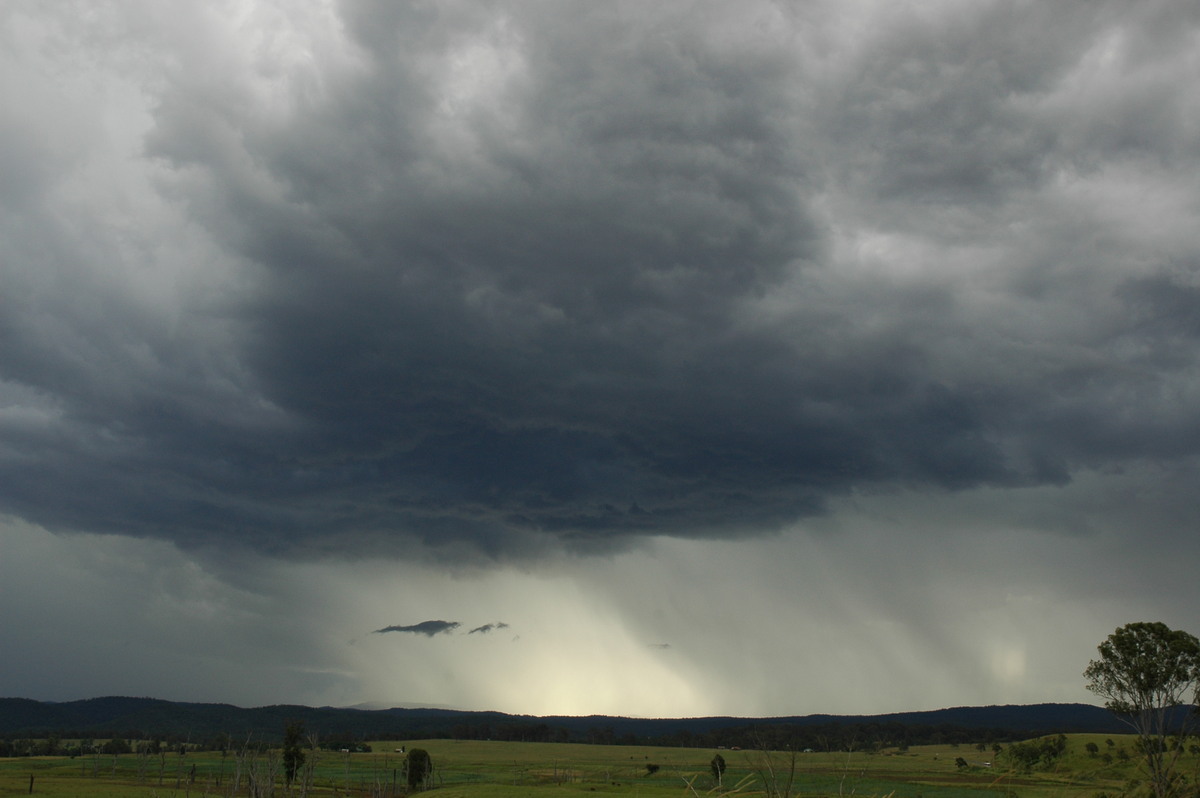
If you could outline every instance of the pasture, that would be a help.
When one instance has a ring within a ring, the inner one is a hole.
[[[578,744],[436,740],[371,743],[372,753],[309,752],[307,796],[383,798],[405,794],[404,757],[395,748],[424,748],[431,756],[435,771],[429,791],[443,798],[581,798],[585,795],[655,797],[788,795],[821,798],[1093,798],[1100,793],[1119,794],[1137,774],[1137,762],[1086,752],[1089,741],[1103,751],[1134,750],[1132,737],[1073,734],[1063,755],[1049,768],[1025,772],[1007,765],[1004,756],[966,746],[918,746],[905,751],[795,753],[782,752]],[[280,781],[280,755],[278,750],[240,756],[215,752],[0,758],[0,796],[36,795],[48,798],[213,798],[247,796],[283,798],[304,792],[298,784],[287,787]],[[723,756],[727,768],[718,786],[709,767],[715,754]],[[1186,754],[1183,772],[1195,776],[1198,756]]]

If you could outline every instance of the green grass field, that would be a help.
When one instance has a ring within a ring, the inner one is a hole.
[[[374,753],[317,753],[310,796],[388,796],[404,794],[403,756],[393,750],[401,746],[426,748],[435,767],[432,791],[444,798],[553,798],[590,795],[646,797],[736,794],[765,795],[772,771],[782,787],[790,770],[791,754],[733,750],[440,740],[371,743]],[[1051,769],[1020,773],[1006,765],[1005,757],[967,747],[921,746],[902,753],[796,753],[791,795],[838,798],[1090,798],[1121,793],[1138,772],[1137,760],[1104,762],[1103,752],[1134,751],[1133,738],[1120,736],[1070,735],[1067,750]],[[292,796],[300,790],[268,785],[264,774],[278,772],[278,751],[238,762],[235,756],[203,752],[187,754],[12,758],[0,760],[0,797],[31,794],[51,798],[95,798],[114,797],[181,798],[230,796],[236,779],[240,796],[250,795],[248,777],[252,769],[260,782],[259,795]],[[719,752],[728,763],[721,788],[714,784],[709,762]],[[1181,769],[1191,776],[1197,771],[1197,757],[1188,754]],[[1088,755],[1086,745],[1091,741],[1100,748],[1100,756]],[[970,764],[965,768],[955,765],[960,756]]]

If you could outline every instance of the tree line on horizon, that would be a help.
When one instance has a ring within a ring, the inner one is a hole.
[[[161,740],[165,743],[192,742],[215,748],[223,735],[277,742],[288,721],[299,720],[326,739],[346,741],[449,738],[541,742],[579,742],[599,744],[654,744],[676,746],[741,745],[760,737],[794,742],[815,749],[843,749],[854,745],[889,744],[962,743],[1065,731],[1120,732],[1124,728],[1100,707],[1077,704],[975,707],[873,716],[812,715],[783,718],[710,718],[651,719],[605,716],[571,717],[509,715],[501,712],[422,709],[363,710],[281,705],[248,709],[226,704],[195,704],[154,699],[109,697],[55,704],[24,699],[0,699],[0,739],[32,738],[95,739]]]
[[[602,745],[642,745],[720,749],[725,748],[869,752],[927,744],[976,745],[1019,740],[1029,736],[1030,731],[997,727],[977,728],[950,724],[914,725],[892,722],[843,723],[835,721],[821,724],[761,723],[715,728],[682,728],[666,733],[637,734],[631,731],[619,732],[609,725],[575,728],[543,722],[475,723],[451,723],[443,726],[414,729],[374,730],[369,733],[332,733],[315,735],[321,750],[370,752],[369,739],[409,740],[426,739],[489,740],[512,742],[569,742]],[[223,732],[205,736],[183,733],[158,734],[148,729],[123,729],[97,730],[62,729],[42,732],[0,735],[0,757],[43,755],[63,756],[178,753],[196,751],[229,751],[248,746],[263,750],[281,744],[281,734],[251,732],[240,737]]]

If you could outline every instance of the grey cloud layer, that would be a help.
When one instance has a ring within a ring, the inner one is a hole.
[[[521,556],[552,542],[601,549],[635,534],[713,535],[776,527],[855,489],[1061,484],[1080,468],[1114,468],[1135,460],[1191,463],[1200,449],[1194,403],[1198,244],[1195,233],[1196,65],[1188,44],[1200,21],[1185,2],[1128,12],[1098,4],[952,9],[930,21],[888,8],[857,19],[837,3],[790,15],[766,3],[732,14],[714,6],[382,6],[345,2],[337,25],[293,31],[309,55],[240,49],[209,19],[210,47],[189,46],[168,19],[110,29],[103,62],[151,96],[139,162],[152,203],[108,212],[95,142],[36,138],[58,120],[9,106],[3,113],[33,133],[6,149],[2,205],[4,297],[0,301],[0,509],[48,526],[170,537],[189,544],[234,540],[266,552],[402,550],[413,539],[455,555]],[[167,67],[147,74],[127,49]],[[97,39],[42,21],[55,36]]]

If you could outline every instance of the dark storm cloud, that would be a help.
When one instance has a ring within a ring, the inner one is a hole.
[[[402,551],[413,539],[455,556],[528,556],[554,543],[601,549],[638,534],[710,535],[776,528],[852,490],[1063,484],[1076,469],[1198,454],[1196,423],[1186,408],[1190,301],[1162,287],[1195,279],[1194,241],[1152,251],[1127,226],[1053,193],[1114,166],[1169,164],[1164,180],[1193,166],[1195,137],[1185,112],[1170,110],[1192,82],[1171,71],[1189,40],[1152,32],[1196,28],[1196,15],[1177,3],[1120,18],[1100,5],[1072,4],[1016,12],[999,5],[944,13],[934,26],[891,9],[862,26],[861,40],[839,40],[836,5],[792,17],[771,6],[512,6],[343,4],[344,58],[317,55],[282,76],[204,47],[178,51],[176,66],[144,82],[154,99],[143,153],[155,167],[154,187],[188,220],[163,234],[204,232],[188,263],[219,262],[232,276],[166,310],[136,291],[139,259],[171,248],[150,230],[132,251],[108,245],[103,223],[84,229],[41,200],[71,169],[72,145],[20,138],[13,164],[40,146],[47,162],[4,190],[7,285],[0,307],[0,396],[11,410],[0,429],[0,509],[49,526],[167,537],[192,545],[233,540],[267,553]],[[1095,67],[1138,76],[1099,95],[1077,85]]]
[[[430,620],[411,625],[397,625],[389,626],[373,631],[374,634],[397,632],[419,634],[431,637],[440,634],[448,634],[461,626],[460,622],[450,622],[442,620]]]
[[[497,622],[495,623],[489,623],[470,630],[468,634],[477,634],[475,633],[487,634],[493,631],[509,628],[509,624],[502,622]]]

